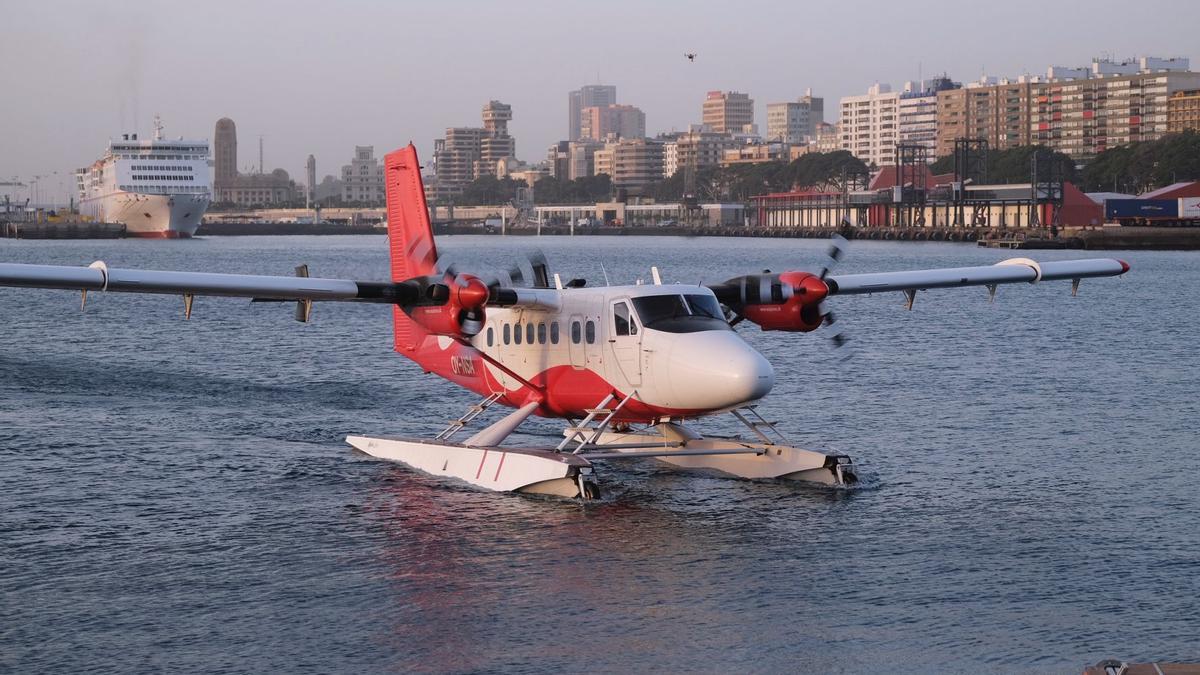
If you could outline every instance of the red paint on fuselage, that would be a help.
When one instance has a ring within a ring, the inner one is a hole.
[[[515,389],[508,389],[495,378],[485,364],[483,355],[473,346],[454,340],[444,350],[438,337],[429,335],[418,348],[411,352],[401,352],[429,372],[485,397],[495,393],[504,393],[498,402],[516,409],[534,401],[539,404],[534,414],[551,418],[582,418],[611,393],[619,400],[627,395],[597,373],[568,365],[552,366],[527,379],[528,385],[524,384]],[[615,421],[649,423],[664,417],[695,417],[712,411],[683,409],[654,405],[633,398],[619,411]]]

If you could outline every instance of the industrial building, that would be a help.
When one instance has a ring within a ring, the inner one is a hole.
[[[924,160],[924,147],[899,145],[900,164],[885,167],[869,179],[867,174],[846,174],[833,184],[815,190],[770,194],[752,198],[755,225],[765,228],[812,228],[850,226],[866,228],[895,228],[944,231],[983,228],[1009,229],[1066,226],[1096,226],[1103,223],[1103,208],[1063,178],[1062,169],[1046,152],[1036,154],[1031,163],[1029,182],[1017,184],[990,184],[986,179],[985,142],[963,140],[956,145],[954,173],[934,176]]]

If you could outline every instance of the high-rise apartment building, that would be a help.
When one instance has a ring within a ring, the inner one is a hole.
[[[1200,131],[1200,90],[1179,90],[1168,98],[1168,133],[1178,133],[1190,130]]]
[[[582,140],[569,142],[568,157],[568,180],[574,180],[595,175],[595,153],[604,148],[603,144],[594,141]]]
[[[385,201],[383,165],[373,155],[373,146],[356,146],[354,156],[350,164],[342,166],[342,200],[347,203],[372,204],[381,204]]]
[[[842,147],[867,164],[879,167],[894,164],[896,160],[895,146],[899,140],[899,111],[900,93],[891,91],[890,85],[876,83],[866,94],[841,98],[841,122]]]
[[[687,132],[679,134],[674,141],[673,153],[676,172],[692,165],[697,169],[719,166],[726,150],[737,148],[743,143],[731,134],[705,131],[693,128]]]
[[[899,134],[898,143],[906,145],[924,147],[927,151],[927,159],[931,162],[937,158],[938,99],[939,92],[960,88],[961,84],[953,83],[948,77],[942,76],[925,83],[906,82],[904,90],[900,95],[898,108]]]
[[[702,123],[715,132],[745,132],[754,133],[754,114],[753,101],[746,93],[731,92],[709,91],[702,106]]]
[[[817,125],[814,147],[815,152],[825,153],[834,152],[842,150],[840,128],[839,124],[821,123]]]
[[[482,108],[483,127],[459,127],[447,128],[444,139],[436,139],[434,143],[434,158],[435,176],[428,186],[427,192],[436,199],[461,193],[463,187],[483,175],[496,175],[501,165],[507,166],[515,156],[515,140],[508,132],[508,123],[512,118],[511,106],[497,101],[491,101]]]
[[[484,132],[480,141],[480,156],[474,170],[474,178],[484,175],[496,175],[498,166],[501,161],[515,157],[515,139],[509,135],[507,125],[512,118],[511,106],[494,100],[483,106],[482,113]]]
[[[794,144],[808,143],[815,138],[817,125],[824,120],[824,102],[822,98],[812,96],[809,89],[805,95],[796,101],[780,103],[768,103],[767,108],[767,133],[766,140]]]
[[[986,139],[992,149],[1001,149],[1034,144],[1047,146],[1083,163],[1106,149],[1140,141],[1153,140],[1170,131],[1170,98],[1177,92],[1200,88],[1200,73],[1188,72],[1189,60],[1146,57],[1119,62],[1096,59],[1089,68],[1049,67],[1045,77],[1024,76],[1014,81],[984,78],[959,90],[938,92],[937,155],[952,154],[955,138]]]
[[[624,139],[645,138],[645,115],[639,108],[629,105],[610,104],[606,106],[593,106],[584,108],[581,113],[581,139],[603,141],[612,136]]]
[[[480,158],[482,139],[485,132],[483,128],[465,127],[447,128],[444,139],[435,142],[434,150],[437,182],[442,187],[452,191],[454,187],[460,188],[474,180],[475,167]]]
[[[663,179],[664,148],[662,142],[641,138],[636,139],[623,139],[610,146],[612,153],[612,180],[614,187],[625,189],[635,189]]]
[[[677,138],[671,138],[663,142],[663,178],[669,178],[675,174],[679,167]]]
[[[569,180],[570,166],[570,141],[560,141],[549,147],[547,152],[546,165],[550,176],[560,180]]]
[[[598,176],[602,174],[606,174],[612,177],[614,172],[615,153],[614,148],[615,144],[610,145],[601,145],[594,150],[593,155],[593,175]]]
[[[1058,80],[1047,82],[1036,82],[1031,85],[1031,140],[1062,152],[1079,161],[1087,161],[1104,150],[1134,142],[1154,140],[1168,133],[1168,101],[1174,92],[1200,88],[1200,73],[1181,71],[1145,71],[1132,75],[1097,75],[1081,80]],[[1183,68],[1188,68],[1184,59]]]
[[[586,85],[577,90],[569,92],[568,114],[569,118],[568,131],[568,141],[575,141],[582,139],[582,112],[585,108],[594,107],[603,107],[616,104],[616,87],[612,85]]]
[[[989,148],[1002,150],[1031,143],[1030,125],[1031,121],[1031,78],[1022,77],[1014,81],[998,81],[994,78],[985,77],[978,81],[957,89],[944,89],[938,92],[937,123],[935,153],[939,157],[953,153],[955,139],[981,139],[987,141]]]

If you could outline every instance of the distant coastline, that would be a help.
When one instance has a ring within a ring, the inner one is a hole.
[[[970,228],[761,228],[741,226],[656,227],[626,226],[575,227],[573,234],[579,236],[642,236],[796,238],[827,238],[837,233],[852,239],[891,241],[942,242],[974,244],[985,239],[1012,243],[1011,249],[1064,248],[1094,250],[1200,250],[1200,228],[1126,227],[1061,228],[1052,234],[1049,230]],[[196,236],[314,235],[387,234],[384,226],[269,222],[210,222],[201,226]],[[506,227],[503,234],[510,236],[571,236],[571,227],[563,225]],[[437,235],[502,235],[499,228],[487,229],[476,226],[441,224],[434,226]]]

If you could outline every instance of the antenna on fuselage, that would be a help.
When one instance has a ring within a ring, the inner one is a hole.
[[[652,274],[652,278],[654,285],[658,286],[662,286],[662,281],[661,276],[659,270],[656,266],[652,266],[651,269]]]
[[[600,263],[602,271],[602,274],[604,278],[606,286],[610,286],[611,285],[608,278],[603,262]]]

